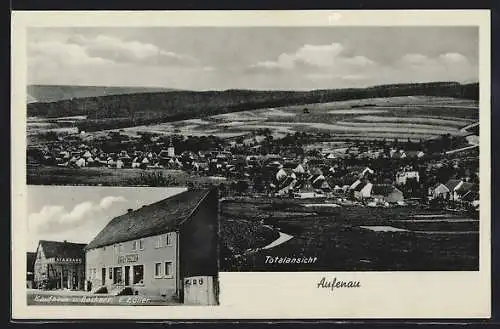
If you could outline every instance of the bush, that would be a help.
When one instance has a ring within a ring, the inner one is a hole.
[[[120,291],[117,295],[119,296],[123,296],[134,295],[134,293],[131,287],[126,287]]]
[[[108,291],[107,287],[103,286],[105,287],[101,287],[95,291],[95,294],[107,294],[108,292]]]
[[[129,180],[128,184],[133,185],[146,186],[157,187],[174,186],[178,186],[179,182],[173,177],[169,175],[165,175],[160,171],[155,171],[153,172],[149,172],[141,173],[139,177],[136,177]]]

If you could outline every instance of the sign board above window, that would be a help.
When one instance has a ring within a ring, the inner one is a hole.
[[[133,263],[138,261],[138,254],[128,254],[130,255],[119,256],[118,259],[118,264],[129,263]]]
[[[82,263],[82,259],[80,258],[74,258],[60,257],[56,257],[55,260],[55,262],[60,263],[71,263],[78,264]]]

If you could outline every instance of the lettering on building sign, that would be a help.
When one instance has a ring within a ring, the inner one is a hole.
[[[72,258],[56,257],[55,260],[55,262],[62,263],[81,263],[82,261],[82,259],[78,258]]]
[[[118,262],[119,264],[126,263],[130,263],[137,262],[138,260],[138,254],[128,254],[130,255],[119,256],[118,258]]]

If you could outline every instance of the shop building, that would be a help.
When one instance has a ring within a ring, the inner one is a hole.
[[[218,243],[219,237],[218,206],[218,189],[191,189],[153,204],[144,206],[136,210],[129,209],[125,214],[111,220],[108,224],[86,247],[86,289],[93,292],[104,291],[111,294],[118,294],[127,291],[135,295],[156,296],[184,302],[185,286],[193,283],[192,278],[198,278],[195,282],[213,283],[216,287],[218,271]]]
[[[60,289],[83,290],[84,286],[85,270],[85,264],[84,249],[86,244],[77,243],[40,240],[36,252],[36,258],[34,262],[34,285],[40,289]]]
[[[34,286],[34,265],[36,257],[36,253],[34,252],[27,252],[27,265],[26,280],[26,284],[27,288],[33,288]]]

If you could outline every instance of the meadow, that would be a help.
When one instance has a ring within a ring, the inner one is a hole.
[[[82,185],[105,186],[142,186],[161,187],[186,186],[188,183],[193,184],[209,184],[214,182],[214,178],[193,175],[181,170],[159,169],[150,169],[146,170],[134,168],[124,168],[120,169],[103,167],[97,167],[74,168],[51,166],[37,166],[27,165],[27,184],[38,185]]]
[[[264,198],[248,200],[226,200],[222,206],[221,226],[229,225],[238,228],[237,221],[251,222],[294,236],[290,240],[269,250],[263,250],[230,258],[226,257],[221,263],[222,270],[229,271],[418,271],[479,270],[479,223],[477,215],[449,213],[443,210],[433,210],[422,207],[372,208],[360,206],[345,206],[336,208],[318,207],[303,207],[304,201],[292,200],[287,201]],[[265,263],[266,256],[291,257],[317,257],[318,261],[313,264],[271,264]],[[222,236],[225,248],[234,249],[232,236]],[[270,243],[269,238],[263,242],[248,248],[262,248],[264,244]],[[315,216],[304,216],[308,212]],[[271,233],[267,232],[265,236],[270,237]]]
[[[366,139],[409,139],[415,140],[431,138],[446,134],[455,135],[463,135],[461,128],[478,120],[479,111],[475,101],[451,98],[420,96],[390,98],[371,99],[289,106],[228,113],[211,116],[195,120],[186,120],[125,128],[121,131],[135,135],[145,131],[161,134],[180,134],[188,136],[212,135],[224,138],[231,138],[251,135],[263,129],[269,129],[272,133],[273,137],[278,138],[297,132],[308,132],[331,133],[333,138]]]

